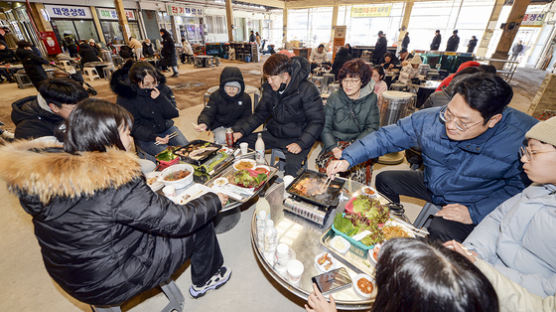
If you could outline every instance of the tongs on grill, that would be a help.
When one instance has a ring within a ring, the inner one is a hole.
[[[324,183],[321,186],[320,192],[321,191],[323,194],[327,190],[331,182],[335,179],[335,175],[331,175],[333,176],[328,176]]]

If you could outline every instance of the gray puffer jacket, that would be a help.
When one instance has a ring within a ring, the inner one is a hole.
[[[556,186],[551,184],[539,185],[530,185],[520,193],[504,202],[482,220],[464,242],[465,246],[471,250],[475,250],[482,259],[491,264],[501,273],[534,294],[544,297],[556,295],[556,236],[553,232],[556,228]]]

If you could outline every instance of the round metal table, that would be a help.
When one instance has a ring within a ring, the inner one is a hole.
[[[271,218],[274,222],[278,235],[278,242],[286,244],[294,251],[296,259],[303,263],[304,269],[300,282],[296,285],[291,283],[272,266],[264,256],[263,251],[258,248],[256,233],[256,211],[254,211],[251,222],[251,244],[255,254],[262,268],[279,284],[292,294],[305,300],[313,290],[311,277],[321,274],[314,265],[314,259],[320,253],[329,251],[320,243],[323,236],[329,229],[337,212],[343,211],[347,198],[342,199],[336,210],[332,210],[324,228],[288,212],[284,212],[283,201],[285,193],[283,183],[271,185],[264,198],[269,202]],[[338,309],[349,310],[369,310],[376,294],[376,286],[371,299],[363,299],[356,294],[352,286],[340,291],[332,293]],[[355,192],[365,185],[354,181],[347,180],[343,188],[351,193]],[[361,272],[357,268],[335,257],[348,271],[352,275]],[[378,195],[381,202],[385,204],[390,202],[382,196]],[[374,272],[374,267],[369,267],[370,271]]]

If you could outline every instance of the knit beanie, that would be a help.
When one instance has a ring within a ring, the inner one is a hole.
[[[532,127],[526,134],[526,138],[530,139],[534,139],[556,146],[556,116],[544,121],[541,121]]]
[[[239,89],[237,90],[241,90],[241,84],[239,82],[235,81],[232,81],[225,83],[224,87],[235,87]]]

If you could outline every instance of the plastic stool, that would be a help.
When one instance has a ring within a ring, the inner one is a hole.
[[[430,219],[429,217],[442,209],[442,208],[431,203],[426,203],[423,207],[419,214],[416,218],[413,224],[416,228],[421,228],[428,225]]]
[[[275,159],[277,158],[279,159],[278,164],[278,168],[281,172],[285,170],[285,156],[281,149],[272,149],[271,154],[270,166],[274,166],[275,164]],[[303,167],[306,170],[308,166],[307,161],[307,159],[305,159]]]
[[[174,311],[181,312],[183,311],[184,303],[185,298],[173,280],[171,280],[165,284],[159,284],[163,292],[170,301],[160,312],[170,312]],[[95,306],[91,306],[94,312],[121,312],[120,306],[105,307],[103,308]]]
[[[16,80],[18,87],[19,88],[21,89],[29,87],[33,87],[33,85],[30,79],[26,73],[24,72],[18,72],[14,74],[14,77]]]
[[[95,67],[85,67],[83,68],[83,72],[86,80],[87,78],[90,82],[91,81],[98,79],[101,79]]]
[[[103,67],[103,75],[105,80],[110,80],[111,78],[112,73],[116,70],[115,69],[113,66]]]

